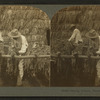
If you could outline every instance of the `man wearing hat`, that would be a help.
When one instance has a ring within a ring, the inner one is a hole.
[[[100,54],[100,37],[98,33],[93,29],[91,29],[87,34],[86,32],[86,37],[89,38],[89,44],[88,48],[90,48],[88,50],[90,51],[87,51],[93,55],[97,55]],[[100,60],[97,62],[91,62],[95,64],[97,63],[96,68],[96,73],[95,82],[95,86],[100,86]],[[92,68],[90,65],[91,69],[92,69]],[[95,65],[94,64],[94,66],[95,66]],[[95,69],[94,70],[95,72]]]
[[[2,32],[0,30],[0,53],[3,53],[3,43],[4,41],[2,36]]]
[[[79,55],[82,50],[81,49],[81,45],[83,41],[81,35],[80,31],[77,27],[76,29],[76,25],[72,24],[70,28],[71,31],[73,32],[71,36],[68,40],[68,41],[72,43],[74,48],[74,53],[79,53]]]
[[[88,40],[88,53],[91,53],[91,55],[96,55],[96,53],[99,48],[99,34],[93,29],[91,29],[87,34],[86,32],[86,36]]]
[[[77,27],[73,24],[72,24],[70,29],[73,31],[73,32],[70,38],[69,37],[69,41],[74,41],[75,44],[78,44],[79,42],[83,42],[82,38],[81,37],[80,30],[76,28]]]
[[[100,60],[98,60],[96,67],[96,73],[97,71],[95,81],[95,86],[100,86]],[[97,52],[96,53],[99,57],[100,55],[100,35],[99,38],[99,47]]]
[[[2,31],[0,29],[0,54],[3,54],[4,52],[4,40],[2,36]],[[2,67],[1,69],[2,63],[0,59],[0,86],[3,86],[2,73]]]
[[[21,35],[21,33],[17,30],[19,29],[16,29],[12,30],[9,34],[8,32],[8,36],[12,39],[12,44],[11,42],[12,46],[11,44],[12,48],[11,46],[12,50],[12,52],[10,52],[14,55],[20,55],[20,56],[25,54],[27,50],[28,46],[27,40],[26,40],[25,36]],[[19,62],[18,67],[19,72],[18,75],[17,82],[17,86],[21,86],[22,85],[23,73],[24,75],[23,64],[24,63],[22,58]]]

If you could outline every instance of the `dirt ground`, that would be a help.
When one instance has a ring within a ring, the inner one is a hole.
[[[29,79],[24,79],[22,83],[23,83],[22,87],[42,87],[42,85],[40,81],[35,77],[34,78],[33,76],[32,81],[28,80]],[[0,78],[0,87],[16,87],[16,83],[15,80],[4,80]]]

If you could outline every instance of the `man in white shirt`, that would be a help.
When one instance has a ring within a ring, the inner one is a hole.
[[[21,33],[17,30],[19,29],[16,29],[12,30],[9,34],[8,32],[8,36],[12,39],[12,52],[11,53],[15,52],[13,53],[16,55],[20,55],[20,56],[26,53],[28,46],[27,40],[26,40],[25,36],[21,35]],[[23,64],[24,62],[22,58],[19,62],[18,67],[19,72],[18,75],[17,82],[17,86],[21,86],[22,85],[22,81],[24,73]]]
[[[83,41],[81,35],[80,30],[76,28],[76,27],[73,23],[70,28],[71,31],[73,32],[71,36],[68,40],[68,41],[72,43],[74,47],[74,51],[72,52],[80,54],[82,52],[81,47],[82,49],[81,45]],[[80,49],[79,50],[79,48],[80,48]]]
[[[0,31],[0,54],[1,54],[5,53],[3,52],[4,50],[4,41],[2,35],[2,31]],[[0,85],[1,87],[3,85],[3,81],[1,75],[2,77],[1,72],[2,72],[1,67],[2,63],[1,65],[2,62],[1,61],[2,61],[0,57]]]
[[[73,23],[71,26],[71,29],[73,32],[70,38],[69,37],[69,41],[74,41],[75,44],[78,44],[79,42],[83,42],[80,32],[80,30],[76,28],[76,27]]]

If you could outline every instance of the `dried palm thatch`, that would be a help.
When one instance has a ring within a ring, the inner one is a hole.
[[[79,27],[80,32],[81,30],[82,37],[84,37],[86,33],[87,32],[91,29],[93,28],[94,29],[100,34],[99,32],[100,30],[100,24],[99,20],[100,16],[99,12],[100,8],[99,6],[73,6],[69,7],[59,10],[53,17],[51,21],[51,28],[52,32],[51,39],[51,45],[52,45],[51,47],[52,53],[56,53],[58,50],[62,52],[63,53],[67,52],[67,49],[69,48],[66,48],[62,47],[62,44],[66,45],[68,43],[66,42],[69,37],[71,36],[72,32],[70,31],[69,30],[71,24],[75,24],[78,29]]]
[[[44,45],[48,44],[47,43],[46,33],[47,29],[50,29],[50,20],[48,16],[47,17],[46,13],[41,10],[40,9],[29,6],[0,6],[0,29],[4,30],[3,31],[3,34],[2,34],[4,38],[5,41],[7,41],[7,37],[8,31],[9,33],[12,29],[16,28],[24,35],[25,35],[29,44],[29,50],[32,50],[32,48],[34,44],[34,42],[38,42],[38,44]],[[8,40],[9,42],[9,39]]]
[[[47,40],[46,35],[47,29],[50,29],[50,20],[47,14],[38,8],[35,8],[31,6],[14,6],[10,5],[12,6],[0,6],[0,29],[2,29],[2,33],[4,40],[4,45],[6,45],[4,49],[5,53],[5,54],[9,54],[9,45],[10,45],[9,43],[10,41],[8,37],[8,32],[9,32],[14,29],[17,28],[21,33],[22,34],[25,36],[29,44],[27,55],[38,54],[44,55],[49,54],[50,54],[50,48],[47,44]],[[30,68],[31,65],[29,64],[33,61],[31,60],[28,61],[28,63],[25,59],[25,64],[24,64],[27,68],[25,69]],[[45,68],[45,65],[43,65],[41,59],[40,62],[39,66],[37,66],[37,69],[40,65]],[[38,43],[38,47],[37,48],[36,46],[34,50],[34,45],[37,43]],[[49,68],[49,61],[47,57],[47,65]],[[8,67],[12,66],[11,65],[11,64],[9,65],[8,63]]]
[[[31,42],[33,43],[35,41],[41,43],[42,40],[42,43],[45,43],[42,45],[46,44],[46,29],[50,28],[50,21],[48,17],[45,12],[44,12],[41,10],[40,9],[28,6],[0,6],[0,13],[1,11],[0,20],[0,27],[3,31],[4,30],[3,36],[6,37],[8,32],[15,28],[17,28],[22,34],[26,36],[29,43]],[[34,37],[36,37],[36,40],[34,40]]]

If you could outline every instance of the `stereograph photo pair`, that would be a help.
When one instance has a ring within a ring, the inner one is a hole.
[[[0,8],[0,86],[3,87],[99,87],[100,85],[100,31],[100,25],[99,21],[100,15],[99,13],[100,7],[95,5],[87,6],[79,5],[81,6],[71,6],[63,8],[54,14],[50,20],[49,16],[39,8],[32,6],[16,5],[1,5]]]

